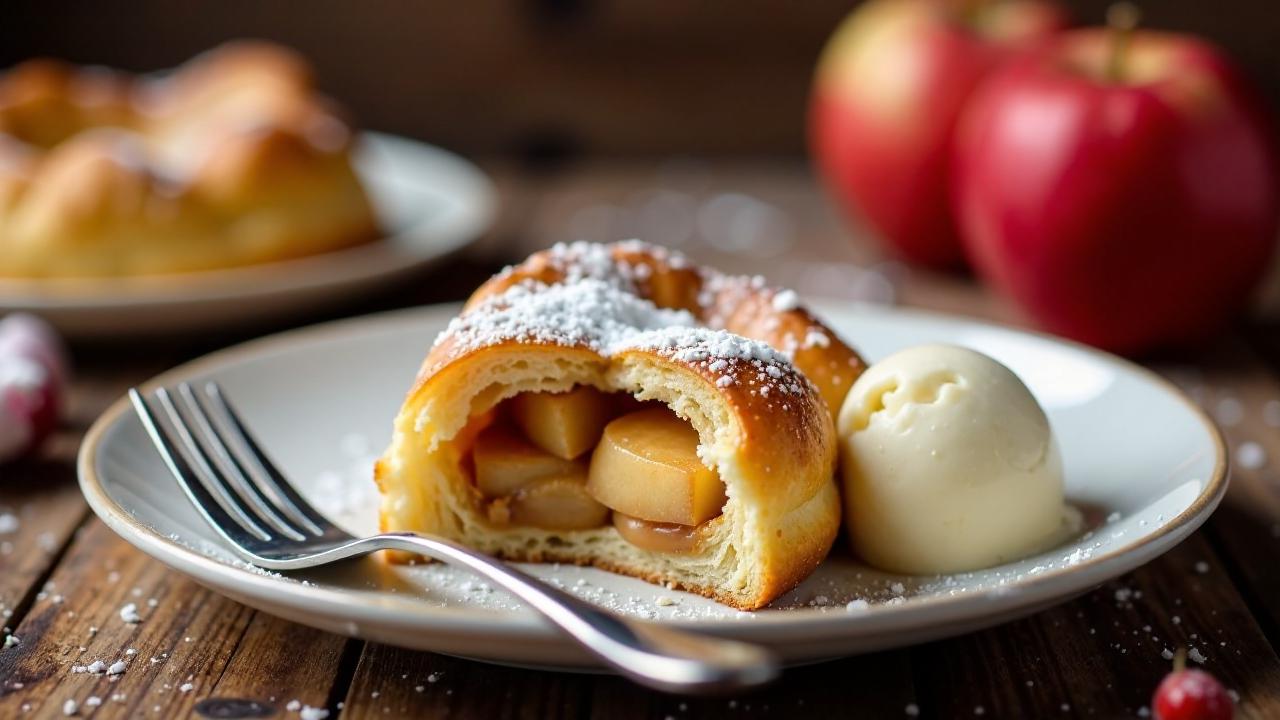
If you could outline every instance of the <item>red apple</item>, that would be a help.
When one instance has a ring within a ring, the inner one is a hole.
[[[815,76],[810,112],[810,143],[812,152],[831,192],[846,209],[871,225],[887,246],[909,261],[938,267],[958,265],[964,259],[949,208],[948,174],[954,125],[970,92],[993,67],[1014,52],[1039,43],[1065,25],[1065,15],[1055,4],[1034,0],[991,1],[973,0],[870,0],[849,16],[828,43]]]
[[[1208,335],[1245,304],[1267,266],[1277,233],[1277,170],[1268,122],[1254,94],[1218,49],[1191,36],[1088,28],[1063,35],[1046,51],[1011,64],[992,76],[974,96],[958,130],[953,180],[955,211],[974,267],[1049,331],[1118,352],[1137,353],[1151,348],[1189,344]]]

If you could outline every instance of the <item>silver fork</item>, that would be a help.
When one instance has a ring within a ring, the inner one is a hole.
[[[692,633],[653,623],[626,619],[593,606],[508,565],[442,537],[409,533],[385,533],[360,539],[338,528],[304,500],[267,456],[215,382],[209,382],[200,394],[185,382],[177,386],[177,401],[164,387],[156,390],[151,403],[135,388],[128,394],[144,427],[166,465],[202,516],[244,560],[263,568],[286,571],[314,567],[381,550],[394,549],[423,555],[471,570],[518,597],[606,663],[640,684],[672,692],[725,692],[762,684],[776,677],[779,665],[768,651],[755,645]]]

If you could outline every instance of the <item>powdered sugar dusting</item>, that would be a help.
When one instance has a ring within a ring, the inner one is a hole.
[[[791,364],[788,357],[765,343],[749,339],[724,331],[705,328],[674,327],[640,333],[620,343],[614,350],[635,349],[649,350],[682,363],[697,365],[718,374],[716,385],[723,387],[745,382],[759,387],[759,392],[766,397],[770,394],[769,388],[791,395],[801,395],[805,389],[804,380]]]
[[[581,241],[569,243],[557,243],[541,255],[547,265],[562,276],[562,282],[572,284],[585,280],[600,280],[622,290],[635,294],[638,290],[637,282],[645,280],[651,276],[653,269],[649,264],[637,263],[615,256],[614,249],[620,250],[624,255],[637,255],[646,256],[672,269],[692,268],[693,264],[682,254],[661,246],[654,245],[637,240],[626,240],[611,245]],[[499,278],[508,277],[519,270],[522,266],[510,266],[499,274]]]
[[[562,278],[553,284],[526,278],[498,294],[486,298],[454,320],[436,339],[435,347],[446,349],[440,365],[477,349],[510,342],[586,348],[606,358],[629,350],[644,350],[707,370],[719,388],[746,382],[765,397],[775,392],[797,396],[805,392],[806,382],[792,364],[789,353],[724,330],[705,327],[690,311],[662,308],[637,293],[636,280],[645,277],[649,267],[614,258],[614,249],[647,253],[670,267],[683,267],[687,262],[677,254],[633,240],[613,246],[578,243],[555,246],[542,257]],[[798,306],[798,299],[785,291],[775,294],[789,307]],[[824,334],[812,344],[828,341]]]
[[[773,309],[779,312],[784,312],[794,310],[800,308],[800,303],[798,295],[793,290],[783,290],[774,294],[771,301]]]
[[[506,342],[535,343],[587,348],[603,355],[612,354],[616,349],[633,343],[637,335],[646,331],[674,327],[694,327],[698,322],[688,311],[657,308],[653,303],[602,280],[591,278],[568,284],[549,285],[528,280],[511,287],[501,294],[490,298],[453,320],[436,341],[437,347],[451,340],[453,351],[458,354]]]

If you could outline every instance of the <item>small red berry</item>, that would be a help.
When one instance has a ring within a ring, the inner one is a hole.
[[[1179,650],[1174,671],[1165,677],[1158,687],[1153,698],[1154,717],[1158,720],[1232,720],[1234,709],[1234,704],[1225,687],[1209,673],[1195,669],[1183,669],[1185,655]]]

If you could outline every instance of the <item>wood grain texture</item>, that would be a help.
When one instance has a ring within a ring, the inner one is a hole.
[[[81,436],[109,401],[119,396],[138,375],[161,369],[154,358],[131,364],[130,369],[123,372],[109,363],[91,380],[75,382],[64,404],[66,417],[59,430],[34,457],[0,467],[0,515],[11,514],[17,522],[17,528],[0,534],[0,626],[11,627],[19,622],[35,600],[44,582],[72,540],[73,534],[88,517],[88,510],[75,480],[74,463]]]
[[[301,705],[337,711],[336,702],[344,698],[350,677],[343,664],[354,664],[365,644],[361,641],[344,638],[255,611],[231,658],[208,691],[197,686],[192,692],[200,700],[249,700],[283,709],[295,700]]]
[[[0,534],[0,625],[7,629],[18,622],[34,600],[44,577],[50,572],[88,510],[76,484],[65,472],[66,459],[59,460],[52,457],[42,457],[1,469],[0,516],[9,515],[17,525],[15,529]]]
[[[601,720],[622,720],[654,718],[755,716],[774,717],[837,717],[853,706],[868,717],[900,715],[909,704],[917,703],[906,651],[890,652],[788,670],[779,683],[751,694],[710,698],[689,698],[650,691],[616,676],[560,673],[503,667],[371,644],[362,658],[345,703],[345,718],[420,717],[537,719],[542,718],[595,718]]]
[[[911,653],[927,708],[941,717],[984,715],[991,717],[1134,717],[1149,706],[1152,691],[1171,667],[1172,651],[1195,648],[1206,657],[1203,665],[1240,696],[1237,718],[1268,718],[1280,715],[1280,663],[1201,532],[1196,534],[1163,557],[1074,601],[998,628],[914,648]]]
[[[25,639],[18,652],[0,653],[0,676],[12,679],[0,700],[0,716],[13,717],[27,705],[32,717],[59,717],[67,699],[84,706],[91,696],[103,701],[98,711],[104,717],[128,717],[155,713],[162,717],[175,717],[191,712],[196,695],[178,690],[185,682],[207,684],[220,675],[254,614],[251,610],[212,593],[136,551],[97,520],[91,520],[50,579],[46,592],[16,630]],[[74,671],[75,667],[94,663],[126,662],[126,670],[117,676]],[[142,622],[129,623],[121,618],[121,608],[135,603]]]
[[[1280,539],[1280,384],[1273,369],[1253,345],[1236,336],[1223,339],[1196,357],[1194,364],[1158,365],[1159,369],[1186,392],[1218,422],[1232,458],[1231,482],[1226,495],[1207,528],[1228,570],[1273,646],[1280,642]]]
[[[145,716],[167,718],[189,715],[197,703],[210,699],[247,699],[282,710],[291,700],[321,708],[329,702],[346,639],[258,613],[209,591],[133,549],[94,519],[78,538],[17,630],[24,643],[0,654],[0,717],[62,717],[66,700],[76,701],[83,715],[108,718]],[[127,668],[118,675],[75,671],[77,666],[88,666],[97,659],[108,665],[123,660]],[[141,622],[129,623],[122,618],[121,609],[134,603]],[[102,701],[95,711],[89,697]]]
[[[343,718],[355,719],[392,717],[467,718],[508,718],[526,720],[556,717],[585,717],[590,707],[591,687],[596,677],[526,670],[481,664],[434,654],[409,651],[371,643],[363,654],[346,698]]]

